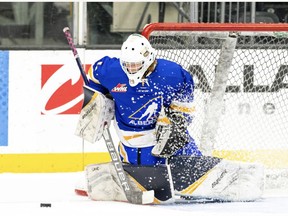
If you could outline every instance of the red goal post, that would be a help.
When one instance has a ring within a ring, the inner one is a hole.
[[[195,82],[195,117],[189,129],[196,142],[205,153],[220,157],[237,160],[263,163],[269,169],[288,170],[288,24],[281,23],[277,24],[252,23],[248,24],[221,23],[153,23],[145,26],[142,32],[156,50],[158,58],[165,58],[177,62],[193,75]]]
[[[288,32],[288,24],[284,23],[264,23],[266,24],[260,23],[150,23],[152,24],[147,24],[142,31],[142,35],[149,39],[150,36],[153,31],[252,31],[273,32]]]

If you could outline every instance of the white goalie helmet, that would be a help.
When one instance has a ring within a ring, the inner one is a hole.
[[[130,86],[134,87],[135,86],[139,83],[140,83],[142,78],[144,74],[152,63],[155,61],[155,51],[152,47],[148,40],[143,36],[139,34],[131,34],[123,44],[121,48],[120,62],[122,68],[128,77]]]

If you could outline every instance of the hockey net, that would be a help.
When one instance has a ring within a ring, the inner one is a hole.
[[[284,190],[288,191],[288,51],[288,24],[236,24],[162,23],[154,23],[146,26],[141,33],[148,38],[152,45],[157,51],[157,57],[174,61],[180,64],[193,75],[195,83],[195,117],[189,129],[201,150],[206,154],[228,159],[263,163],[266,169],[266,191]]]

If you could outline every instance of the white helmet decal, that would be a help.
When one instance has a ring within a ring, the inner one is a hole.
[[[144,74],[152,63],[154,62],[155,58],[155,51],[152,47],[148,40],[143,36],[139,34],[131,34],[123,44],[121,49],[120,62],[122,68],[128,77],[130,86],[134,87],[135,86],[139,83],[140,83],[142,78]]]

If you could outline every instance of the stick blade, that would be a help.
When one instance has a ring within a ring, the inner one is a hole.
[[[150,204],[154,202],[154,190],[148,190],[150,191],[146,191],[142,193],[142,204]]]
[[[76,189],[74,190],[77,195],[82,196],[87,196],[88,198],[88,194],[86,190],[82,189]]]
[[[132,193],[127,194],[127,199],[130,203],[137,204],[152,204],[154,201],[154,190],[150,190],[148,191],[138,192],[135,191]]]
[[[150,191],[137,192],[133,192],[133,195],[129,195],[129,197],[128,201],[134,204],[152,204],[154,201],[154,190],[148,190]],[[75,193],[80,196],[87,196],[88,198],[88,194],[86,190],[82,189],[75,189]]]

